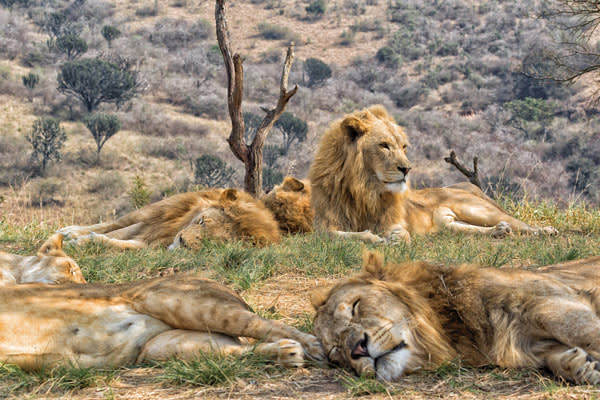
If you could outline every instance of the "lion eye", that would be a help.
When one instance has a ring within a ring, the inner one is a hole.
[[[201,217],[198,223],[198,224],[203,225],[205,222],[204,217]]]
[[[390,149],[389,144],[384,142],[385,143],[380,143],[380,145],[379,146],[384,149],[388,150]]]
[[[351,314],[353,318],[358,312],[358,306],[360,302],[360,299],[358,299],[353,303],[352,308],[352,312]]]

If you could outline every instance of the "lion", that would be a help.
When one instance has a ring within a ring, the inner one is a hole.
[[[54,234],[42,245],[38,251],[36,256],[23,256],[0,251],[0,286],[37,282],[50,284],[69,283],[87,283],[77,263],[62,250],[63,236],[60,234]]]
[[[308,233],[313,232],[313,226],[314,212],[311,206],[311,187],[309,182],[305,180],[303,181],[290,176],[286,176],[281,184],[276,186],[268,193],[264,195],[261,199],[265,205],[274,215],[279,224],[280,231],[285,234]]]
[[[482,268],[474,265],[448,266],[419,261],[383,266],[383,255],[365,252],[362,273],[337,283],[333,288],[317,290],[311,298],[317,312],[314,321],[314,333],[319,338],[330,361],[352,369],[359,374],[364,374],[390,381],[420,369],[436,368],[446,361],[460,358],[464,364],[472,366],[495,365],[507,368],[548,368],[555,376],[580,384],[600,384],[600,295],[600,257],[577,263],[560,265],[542,272],[517,269]]]
[[[183,245],[192,248],[200,247],[203,239],[234,240],[248,240],[260,246],[281,241],[278,225],[269,210],[260,202],[247,193],[233,189],[211,189],[203,191],[178,194],[136,210],[112,222],[86,226],[71,226],[63,228],[58,231],[79,245],[91,241],[102,242],[109,246],[121,249],[138,249],[153,245],[166,246],[172,249]]]
[[[320,344],[314,336],[300,331],[281,322],[265,319],[253,313],[243,299],[228,288],[216,282],[191,275],[178,274],[170,277],[144,280],[120,284],[54,285],[34,284],[8,286],[0,291],[0,362],[15,364],[25,370],[32,371],[60,365],[73,365],[81,368],[126,366],[146,360],[166,360],[174,357],[186,360],[194,359],[201,352],[220,352],[226,354],[238,354],[249,351],[265,354],[285,366],[301,366],[305,357],[316,360],[325,358]],[[257,344],[241,344],[240,337],[258,338]]]
[[[480,233],[502,238],[513,231],[529,234],[557,234],[553,227],[534,227],[512,217],[478,188],[470,184],[459,184],[452,187],[411,190],[407,177],[411,166],[406,154],[409,142],[406,134],[389,115],[383,106],[377,105],[350,114],[332,124],[323,136],[309,171],[309,177],[312,187],[312,205],[315,212],[315,229],[328,231],[339,237],[353,237],[368,242],[394,241],[401,240],[409,241],[412,234],[429,234],[444,229],[460,232]]]

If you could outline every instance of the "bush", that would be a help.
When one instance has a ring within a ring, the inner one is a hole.
[[[209,154],[205,154],[196,159],[195,166],[195,183],[208,187],[224,187],[230,185],[235,170],[227,165],[222,159],[217,156]]]
[[[123,179],[120,174],[114,173],[107,174],[105,173],[101,173],[94,179],[88,184],[87,191],[90,193],[99,194],[103,199],[108,199],[119,196],[125,189],[125,183]]]
[[[112,41],[119,37],[121,35],[121,31],[117,28],[111,25],[106,25],[102,27],[101,33],[102,35],[107,42],[109,47],[111,47],[111,45]]]
[[[38,75],[34,73],[30,72],[26,75],[22,76],[23,85],[29,89],[31,90],[35,88],[39,82],[39,75]]]
[[[52,205],[57,205],[61,206],[65,204],[62,198],[62,190],[64,186],[60,180],[54,179],[44,179],[42,180],[38,180],[30,185],[28,189],[29,205],[34,207],[39,206],[40,207]]]
[[[263,191],[268,192],[272,190],[275,185],[280,184],[283,180],[283,174],[276,169],[268,167],[263,167]]]
[[[137,74],[120,68],[116,65],[99,59],[85,59],[66,63],[60,69],[58,76],[58,85],[57,89],[61,92],[79,99],[84,105],[88,112],[92,112],[102,103],[115,103],[117,107],[129,100],[137,94],[138,85]]]
[[[327,64],[320,60],[315,58],[310,58],[304,61],[304,70],[308,76],[309,80],[307,84],[308,87],[316,86],[321,84],[332,76],[332,70]]]
[[[275,123],[274,126],[282,133],[283,139],[283,155],[287,155],[291,146],[294,141],[302,142],[306,139],[308,131],[308,126],[306,122],[289,112],[284,112]]]
[[[151,194],[142,178],[140,176],[136,175],[133,181],[133,186],[128,192],[130,199],[131,204],[133,208],[137,209],[141,208],[149,203]]]
[[[212,30],[210,24],[206,21],[201,19],[196,22],[191,24],[185,20],[179,20],[169,18],[165,18],[160,20],[155,24],[154,28],[148,35],[149,41],[154,44],[158,44],[164,46],[170,51],[188,47],[192,43],[210,38],[212,34]]]
[[[384,46],[377,51],[376,55],[376,59],[381,63],[391,68],[397,69],[401,64],[401,56],[395,53],[393,49],[388,46]]]
[[[323,16],[326,10],[326,4],[324,0],[315,0],[310,3],[305,9],[308,15],[313,18],[319,18]]]
[[[267,23],[260,23],[258,26],[259,34],[263,39],[272,40],[280,40],[297,41],[298,37],[295,33],[291,32],[288,28],[273,24]]]
[[[86,42],[78,36],[69,34],[67,35],[61,36],[56,39],[56,49],[66,55],[69,60],[73,60],[88,51],[88,46]]]
[[[97,114],[90,114],[84,118],[84,123],[94,138],[97,146],[97,160],[99,160],[101,150],[105,143],[121,129],[121,123],[117,116],[108,114],[99,113]]]
[[[36,120],[33,124],[32,129],[26,138],[33,148],[32,158],[41,162],[40,167],[42,173],[45,172],[48,162],[52,160],[60,161],[61,157],[60,151],[66,138],[66,134],[59,121],[50,117],[43,117]]]

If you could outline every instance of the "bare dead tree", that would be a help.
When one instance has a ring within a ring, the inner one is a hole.
[[[457,158],[455,151],[451,150],[449,157],[445,157],[444,161],[454,166],[464,175],[468,178],[471,183],[482,189],[478,174],[478,157],[473,157],[473,170],[470,170],[460,163]]]
[[[232,127],[228,142],[231,149],[235,156],[245,164],[245,190],[257,197],[262,194],[262,171],[263,149],[267,136],[274,124],[283,112],[288,102],[298,89],[297,84],[292,90],[288,91],[288,78],[294,56],[294,43],[289,44],[280,82],[280,92],[277,104],[273,109],[262,109],[267,113],[258,128],[252,141],[249,145],[244,142],[244,122],[242,114],[243,82],[243,60],[238,53],[232,54],[228,27],[225,12],[225,0],[216,0],[215,14],[217,38],[226,68],[228,83],[228,106]]]

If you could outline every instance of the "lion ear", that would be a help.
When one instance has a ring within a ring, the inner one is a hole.
[[[384,274],[384,258],[383,254],[377,252],[365,251],[363,254],[363,267],[364,271],[368,273],[377,279],[382,279]]]
[[[326,302],[329,297],[331,292],[331,288],[316,288],[311,292],[310,296],[310,300],[313,307],[316,310],[320,307]]]
[[[364,118],[359,118],[354,115],[349,116],[344,119],[341,124],[343,130],[348,137],[353,141],[367,133],[369,129],[369,125],[367,123],[368,118],[368,114],[365,114]]]
[[[38,254],[43,255],[48,255],[51,251],[56,250],[61,250],[63,242],[63,234],[57,233],[48,238],[46,242],[42,245],[38,251]]]
[[[235,201],[238,199],[239,195],[237,190],[235,189],[227,189],[222,192],[220,199],[222,201]]]
[[[290,176],[286,176],[283,182],[282,187],[285,191],[289,191],[296,192],[302,191],[304,188],[304,183],[301,181],[295,178]]]
[[[379,119],[387,119],[391,121],[395,121],[394,120],[389,114],[383,105],[374,105],[368,109],[373,115]]]

